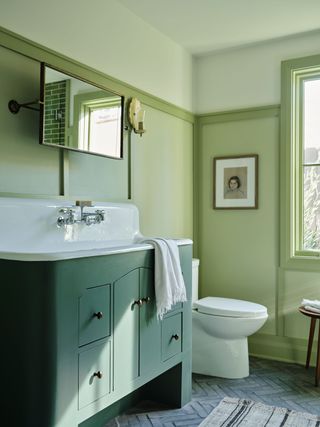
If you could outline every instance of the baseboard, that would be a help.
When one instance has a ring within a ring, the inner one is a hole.
[[[304,365],[306,360],[308,340],[302,339],[276,336],[265,334],[256,334],[248,338],[249,346],[249,355],[269,359]],[[317,342],[314,341],[310,364],[311,366],[315,366],[316,352]]]

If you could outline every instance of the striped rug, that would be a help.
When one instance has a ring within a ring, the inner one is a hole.
[[[320,427],[320,416],[313,415],[308,413],[297,412],[293,410],[266,405],[252,400],[225,397],[219,404],[200,425],[202,427],[289,427]]]

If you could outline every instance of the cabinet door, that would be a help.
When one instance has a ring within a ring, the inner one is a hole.
[[[86,289],[84,293],[79,300],[79,347],[110,335],[110,286],[107,285],[100,286]]]
[[[118,390],[127,389],[129,383],[133,381],[139,374],[139,314],[140,306],[134,302],[139,300],[140,290],[139,269],[134,269],[114,283],[114,375],[115,386]]]
[[[174,356],[182,351],[182,313],[177,313],[177,314],[166,318],[163,320],[162,331],[162,360],[164,361]]]
[[[157,319],[156,312],[156,305],[154,283],[154,275],[152,269],[144,268],[140,268],[140,293],[143,303],[140,308],[140,375],[142,375],[158,368],[161,361],[161,322]]]
[[[79,384],[78,405],[80,409],[99,399],[110,392],[110,357],[111,349],[110,342],[101,344],[90,349],[84,351],[79,354]]]

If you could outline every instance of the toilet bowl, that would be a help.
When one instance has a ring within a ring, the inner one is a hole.
[[[196,373],[226,378],[243,378],[249,376],[249,369],[248,346],[247,337],[259,330],[268,318],[267,308],[262,305],[246,301],[234,299],[214,297],[209,297],[198,299],[198,270],[199,260],[193,260],[193,296],[192,325],[192,371]]]

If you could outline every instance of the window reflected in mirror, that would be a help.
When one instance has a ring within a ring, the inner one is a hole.
[[[43,63],[41,67],[41,102],[41,121],[40,143],[46,145],[115,158],[122,158],[123,128],[123,107],[124,101],[123,97],[75,77],[57,70]]]

